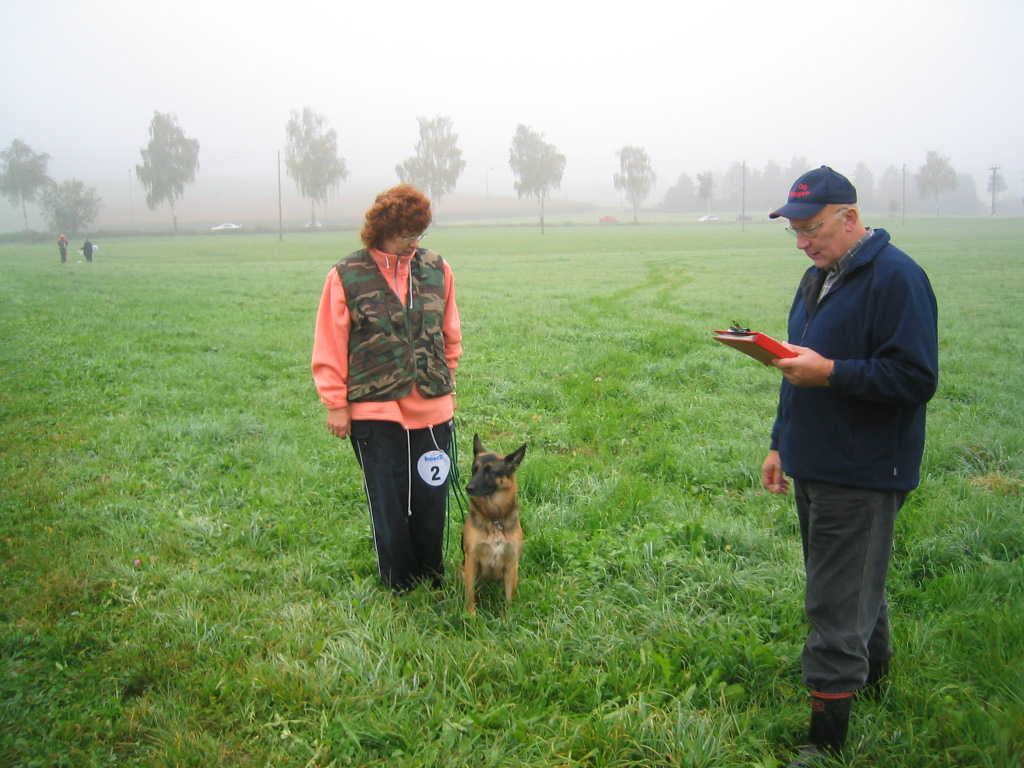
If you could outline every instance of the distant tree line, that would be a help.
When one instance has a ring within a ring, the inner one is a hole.
[[[982,207],[973,176],[955,172],[948,158],[937,152],[928,151],[923,164],[916,168],[888,165],[877,179],[866,163],[858,162],[852,170],[838,169],[850,178],[856,188],[860,207],[869,212],[897,215],[904,211],[911,214],[943,214],[978,215]],[[723,172],[703,171],[694,178],[684,172],[667,191],[659,207],[663,211],[684,212],[698,211],[711,212],[769,211],[782,204],[793,181],[813,166],[803,157],[794,157],[785,168],[771,161],[759,169],[736,161]],[[1005,182],[997,175],[988,188],[995,184],[1000,193],[1005,190]]]
[[[27,206],[29,202],[37,203],[49,227],[55,231],[76,234],[84,231],[98,216],[101,200],[96,192],[77,178],[58,183],[48,175],[49,154],[36,152],[28,145],[19,139],[14,139],[8,148],[0,152],[0,191],[12,205],[21,208],[26,231],[29,229]]]
[[[36,152],[19,139],[14,139],[9,147],[0,153],[0,191],[14,205],[21,205],[26,230],[29,229],[26,202],[37,202],[48,227],[53,231],[68,234],[77,234],[87,231],[95,221],[100,211],[102,201],[95,189],[74,178],[59,182],[48,175],[49,154]],[[147,191],[147,203],[151,209],[164,202],[170,203],[175,231],[178,227],[174,202],[182,196],[185,184],[193,181],[198,167],[199,144],[197,140],[187,138],[172,115],[155,112],[149,128],[150,140],[146,148],[141,150],[142,163],[136,166],[136,175]]]
[[[895,215],[902,212],[977,215],[982,207],[973,176],[957,173],[948,158],[931,150],[917,169],[889,164],[878,178],[863,161],[847,172],[857,189],[860,206],[868,211]],[[657,209],[664,211],[734,212],[771,210],[782,202],[792,181],[811,167],[805,157],[794,157],[785,168],[771,161],[759,169],[737,161],[724,170],[703,169],[692,176],[684,172],[666,192]],[[102,202],[95,190],[76,178],[59,183],[48,176],[49,154],[38,153],[18,138],[0,153],[0,192],[21,211],[28,230],[27,204],[37,202],[50,229],[75,233],[85,231],[96,219]],[[310,202],[310,222],[317,226],[317,211],[349,175],[345,159],[340,155],[338,135],[325,116],[308,107],[292,112],[285,126],[285,165],[300,194]],[[135,174],[145,189],[150,210],[166,203],[170,206],[173,229],[177,230],[176,202],[184,195],[185,187],[194,181],[199,167],[199,140],[187,136],[174,115],[155,111]],[[412,155],[394,167],[399,180],[420,187],[438,204],[455,189],[465,165],[451,118],[439,114],[432,118],[418,117],[419,137]],[[546,202],[561,185],[567,158],[537,130],[520,124],[511,139],[509,161],[517,196],[537,199],[542,233]],[[657,177],[646,149],[628,144],[617,151],[619,170],[611,178],[613,188],[623,193],[637,222],[639,210],[652,193]],[[994,215],[998,196],[1007,188],[997,165],[992,167],[987,186]]]

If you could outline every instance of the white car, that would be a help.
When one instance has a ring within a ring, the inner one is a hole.
[[[719,217],[715,215],[702,215],[698,220],[698,222],[715,222],[719,221]]]
[[[241,229],[241,226],[233,223],[223,223],[212,227],[211,226],[210,230],[215,232],[220,231],[233,231]]]

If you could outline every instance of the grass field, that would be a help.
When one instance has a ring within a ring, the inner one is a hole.
[[[780,226],[759,224],[593,227],[439,229],[427,241],[455,267],[466,350],[459,376],[459,462],[465,476],[473,432],[498,451],[529,443],[520,478],[526,544],[519,598],[507,607],[496,584],[484,587],[478,617],[465,616],[458,579],[460,511],[453,508],[446,587],[395,599],[378,586],[367,515],[351,449],[327,433],[308,369],[314,311],[328,267],[357,245],[354,234],[103,240],[95,264],[60,264],[51,245],[0,244],[0,766],[679,766],[715,768],[779,766],[804,736],[807,703],[797,661],[804,636],[799,536],[791,500],[763,493],[757,477],[774,411],[778,375],[709,340],[708,330],[734,320],[782,336],[791,295],[807,261]],[[845,766],[1021,768],[1024,748],[1024,221],[938,219],[891,226],[895,241],[927,268],[940,305],[941,383],[931,407],[923,480],[900,514],[890,584],[896,655],[891,686],[881,701],[856,704]]]

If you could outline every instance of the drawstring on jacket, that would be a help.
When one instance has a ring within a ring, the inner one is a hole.
[[[407,516],[411,517],[412,513],[411,506],[411,502],[412,482],[411,478],[412,472],[411,449],[411,440],[410,431],[406,426],[405,431],[407,439]]]
[[[433,432],[433,426],[427,426],[433,443],[436,450],[440,452],[444,453],[443,448],[442,450],[436,440],[436,438]]]

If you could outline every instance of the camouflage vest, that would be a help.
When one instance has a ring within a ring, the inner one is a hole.
[[[335,265],[343,285],[350,315],[348,397],[351,402],[398,400],[408,395],[415,381],[424,397],[438,397],[452,392],[452,378],[445,357],[445,347],[442,325],[445,308],[444,272],[440,255],[420,247],[410,261],[411,286],[405,307],[388,284],[366,248],[353,253]]]

